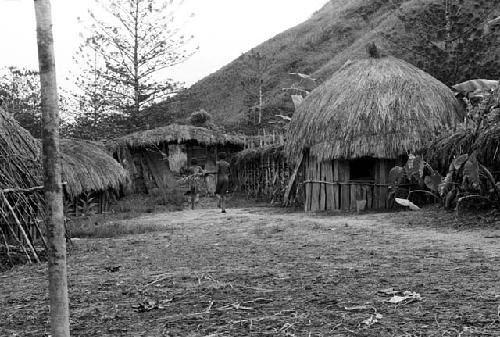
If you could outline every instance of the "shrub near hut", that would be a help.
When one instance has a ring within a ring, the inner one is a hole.
[[[419,208],[413,203],[421,203],[422,199],[418,199],[418,195],[430,195],[433,200],[437,200],[447,209],[456,209],[458,213],[464,207],[471,208],[500,207],[500,182],[496,182],[490,171],[478,161],[476,151],[470,155],[464,154],[455,158],[450,165],[445,177],[443,177],[419,156],[411,155],[408,161],[403,167],[397,166],[391,169],[389,176],[390,192],[389,197],[404,206],[408,206],[415,211]]]

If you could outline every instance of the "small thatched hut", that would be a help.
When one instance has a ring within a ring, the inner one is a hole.
[[[38,141],[32,137],[30,133],[21,127],[9,113],[0,108],[0,259],[2,255],[1,247],[8,247],[12,244],[20,245],[29,260],[38,260],[34,242],[38,239],[43,239],[43,221],[45,212],[43,192],[43,186],[41,155],[41,147]],[[96,144],[84,141],[68,140],[61,140],[61,154],[62,176],[65,192],[65,201],[76,210],[82,211],[81,196],[85,197],[83,208],[88,211],[90,206],[99,205],[98,211],[104,211],[108,200],[110,190],[120,190],[121,186],[128,183],[128,175],[121,165]],[[9,250],[5,253],[10,261]]]
[[[135,192],[149,193],[153,190],[158,189],[162,191],[166,191],[176,184],[177,175],[184,169],[195,164],[207,170],[215,170],[219,152],[224,152],[230,155],[243,149],[245,142],[245,136],[228,134],[212,129],[188,125],[171,124],[167,126],[138,132],[116,139],[114,146],[115,156],[130,173],[132,178]],[[208,188],[215,190],[215,180]]]
[[[103,145],[96,142],[84,141],[85,140],[63,139],[60,141],[61,157],[62,181],[65,182],[64,190],[67,204],[71,209],[66,210],[76,213],[88,211],[84,208],[95,206],[93,210],[101,213],[107,210],[109,206],[109,201],[124,188],[129,184],[129,178],[128,173],[111,155],[107,153]]]
[[[23,129],[8,112],[0,108],[0,257],[2,257],[2,247],[6,247],[8,260],[12,263],[9,253],[9,245],[14,244],[20,245],[26,253],[28,259],[38,261],[38,256],[33,244],[35,238],[41,237],[42,231],[39,225],[39,220],[44,216],[44,202],[43,195],[37,192],[37,188],[41,183],[40,175],[41,171],[40,151],[37,143],[27,130]]]
[[[461,115],[461,106],[450,89],[427,73],[402,60],[389,56],[381,56],[372,44],[370,57],[347,64],[307,96],[294,115],[289,128],[285,150],[288,156],[296,161],[302,160],[305,171],[305,211],[356,208],[357,202],[366,203],[367,208],[386,208],[388,172],[395,165],[402,162],[405,155],[424,149],[440,129],[455,125]]]

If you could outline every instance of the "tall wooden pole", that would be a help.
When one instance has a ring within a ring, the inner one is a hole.
[[[59,123],[58,102],[52,29],[52,24],[50,0],[34,0],[37,28],[38,57],[41,86],[41,101],[43,125],[42,142],[43,150],[44,188],[47,212],[46,220],[48,249],[48,269],[51,327],[52,337],[69,337],[69,306],[67,284],[66,257],[66,248],[63,209],[63,199],[61,179],[61,170],[59,160]]]

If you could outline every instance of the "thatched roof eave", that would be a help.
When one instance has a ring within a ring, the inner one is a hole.
[[[228,134],[202,127],[187,125],[172,124],[167,126],[133,133],[116,139],[114,147],[144,147],[158,145],[163,142],[175,144],[179,144],[189,142],[196,142],[203,145],[229,145],[244,146],[245,142],[245,136],[236,134]]]
[[[67,139],[62,139],[60,143],[61,151],[61,158],[62,178],[66,183],[65,190],[68,195],[73,198],[85,192],[104,191],[111,189],[119,190],[121,186],[125,186],[130,182],[128,172],[110,155],[105,150],[104,145],[94,142],[81,140]]]

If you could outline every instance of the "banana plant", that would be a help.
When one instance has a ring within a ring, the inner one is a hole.
[[[410,155],[407,163],[403,166],[397,166],[392,169],[389,174],[389,181],[391,192],[390,197],[394,199],[397,203],[415,210],[419,207],[411,203],[410,196],[414,193],[424,193],[432,195],[443,204],[445,208],[450,209],[454,207],[458,210],[463,202],[474,199],[493,204],[496,202],[500,207],[500,182],[497,183],[491,173],[484,165],[480,164],[477,158],[477,152],[470,154],[463,154],[455,158],[449,166],[447,174],[444,178],[419,156]],[[410,190],[406,199],[402,198],[395,198],[395,192],[399,185],[405,182],[412,182],[421,186],[425,186],[428,190],[422,189]]]

